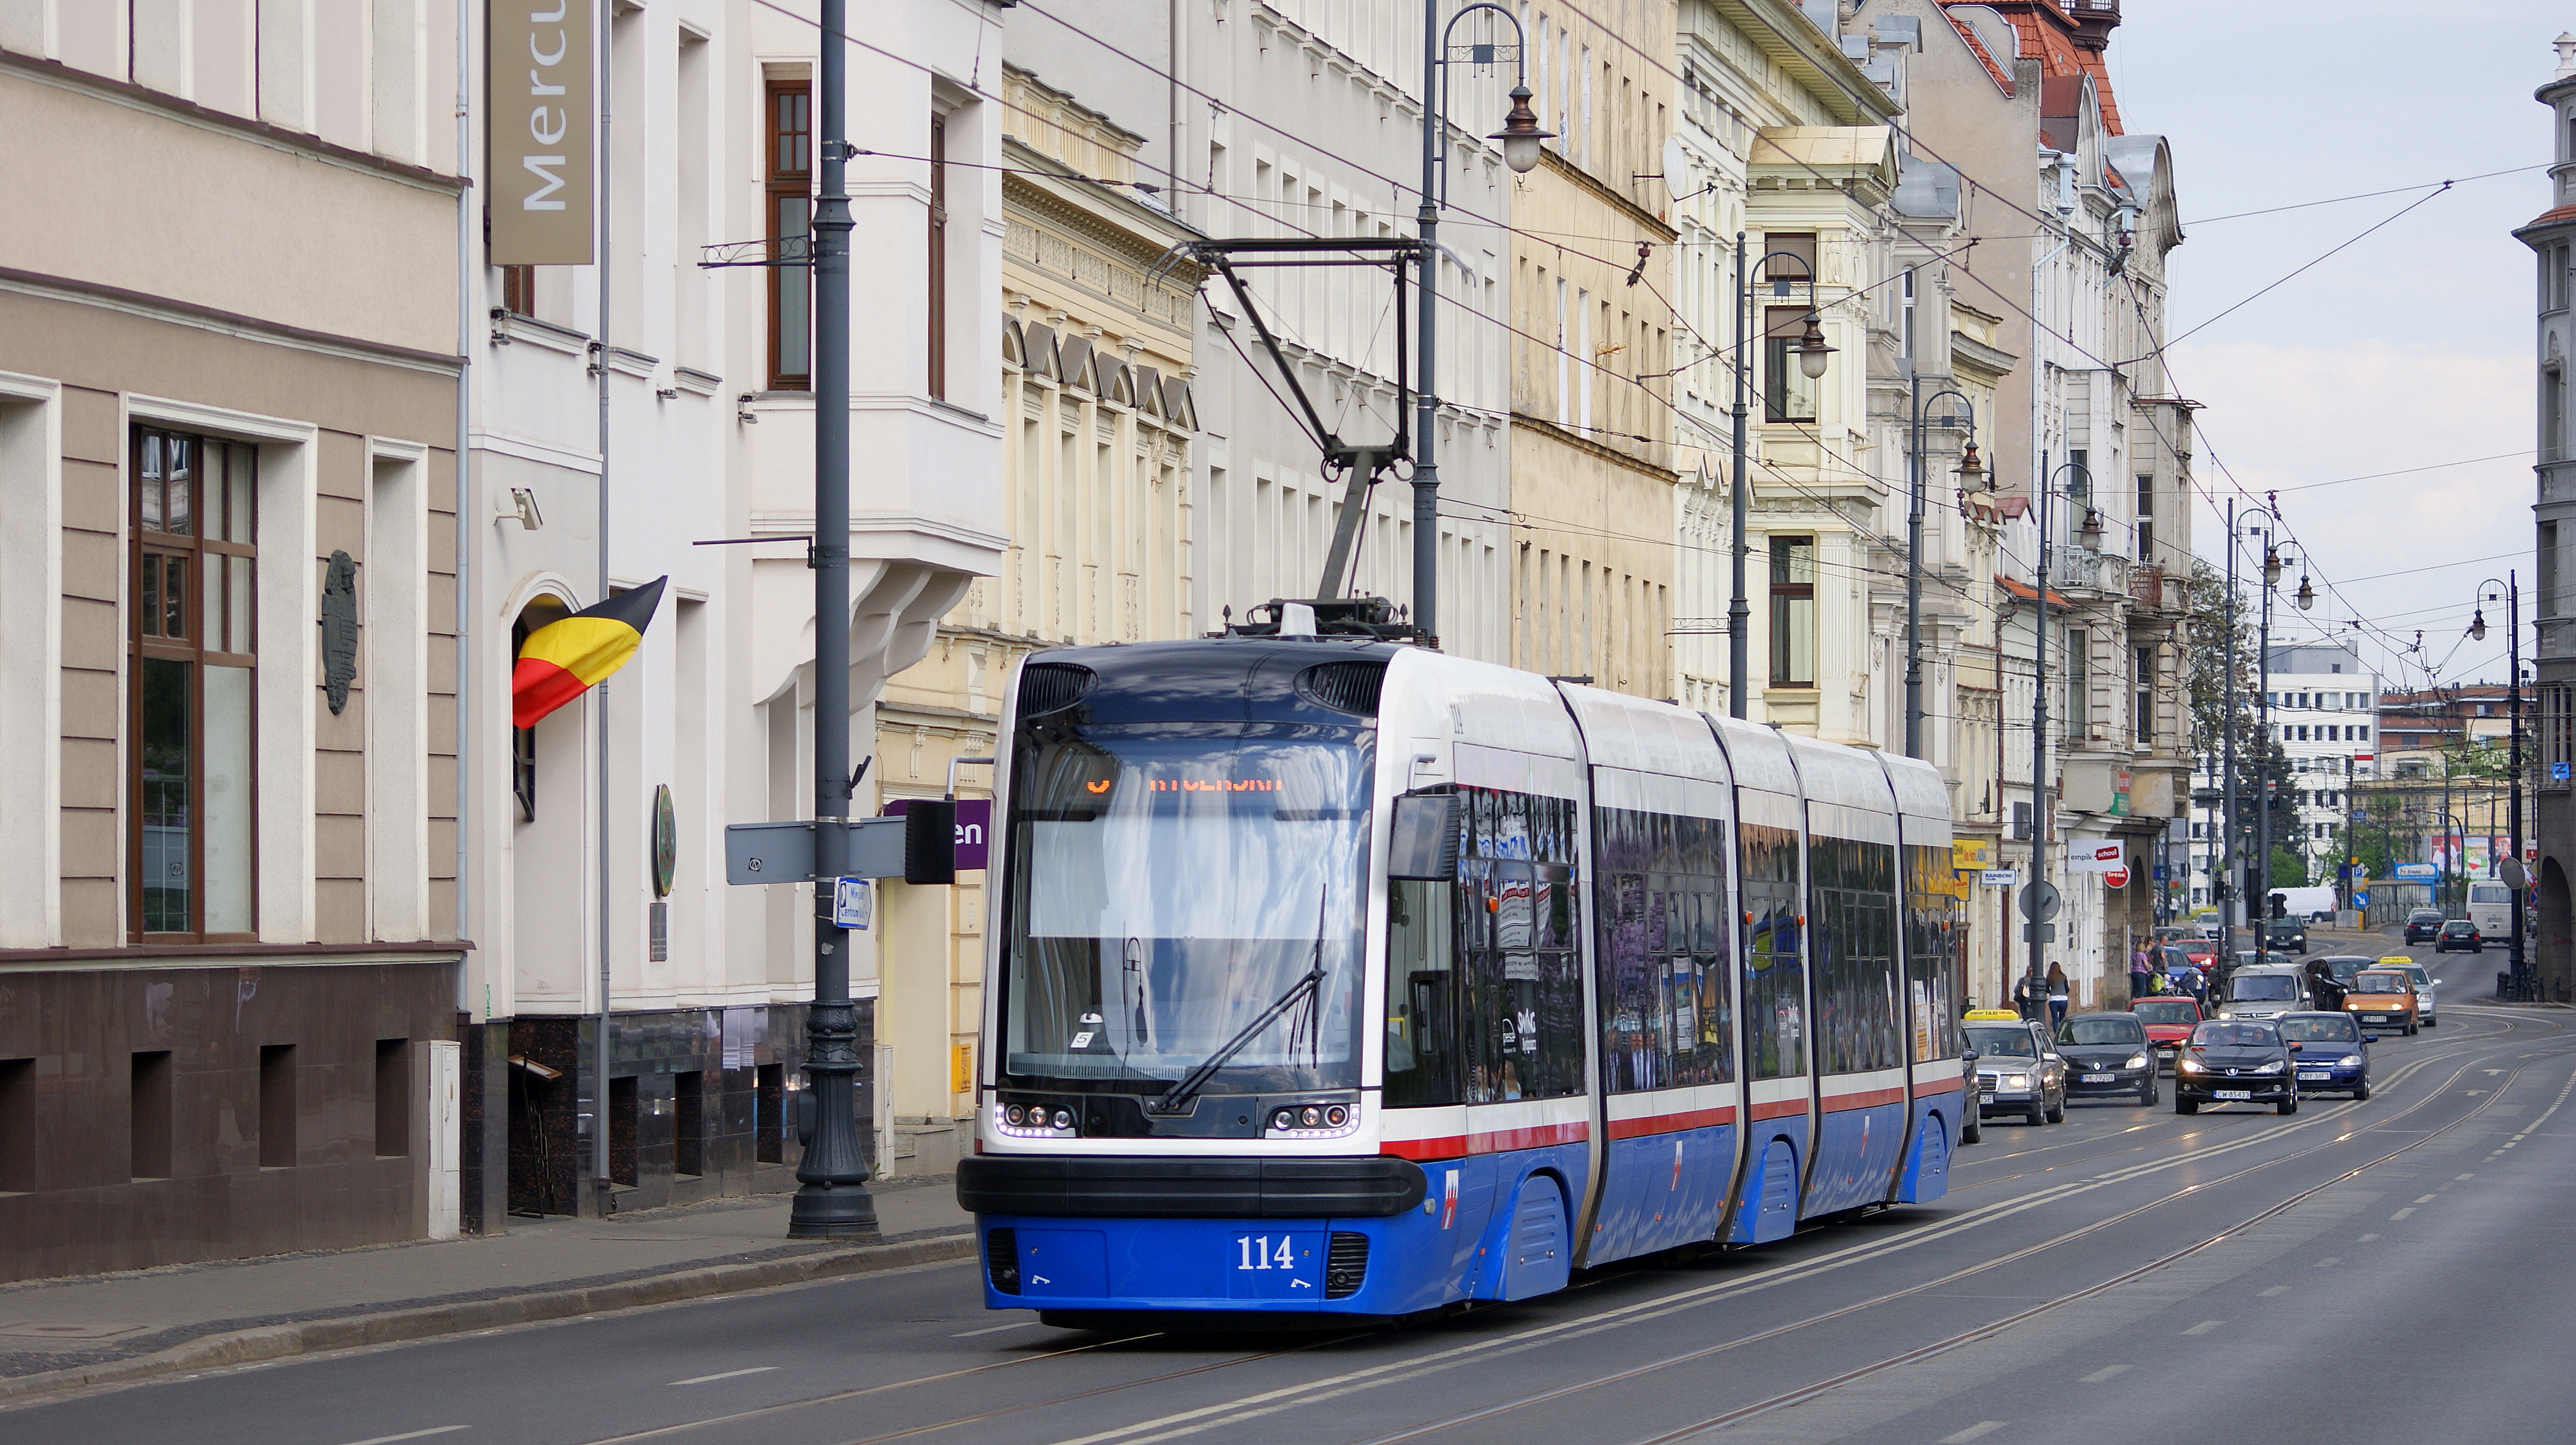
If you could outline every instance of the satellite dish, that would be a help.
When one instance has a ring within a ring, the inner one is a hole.
[[[1662,147],[1662,172],[1669,194],[1677,200],[1700,188],[1693,181],[1689,153],[1678,135],[1667,135]]]

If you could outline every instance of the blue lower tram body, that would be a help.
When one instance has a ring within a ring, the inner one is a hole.
[[[1072,1313],[1155,1311],[1253,1313],[1301,1312],[1386,1318],[1472,1301],[1518,1301],[1562,1289],[1569,1278],[1579,1203],[1591,1145],[1575,1144],[1420,1162],[1425,1187],[1419,1203],[1396,1213],[1299,1217],[1114,1217],[984,1211],[977,1215],[986,1306]],[[1760,1148],[1748,1164],[1743,1205],[1721,1221],[1735,1155],[1734,1125],[1614,1140],[1589,1259],[1595,1265],[1711,1240],[1752,1244],[1788,1236],[1798,1220],[1885,1201],[1902,1148],[1897,1202],[1929,1202],[1945,1192],[1957,1094],[1915,1100],[1916,1128],[1906,1131],[1903,1103],[1827,1118],[1817,1175],[1799,1195],[1807,1123],[1803,1117],[1755,1126]]]

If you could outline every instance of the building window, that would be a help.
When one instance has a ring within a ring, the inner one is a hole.
[[[935,114],[931,117],[928,156],[930,174],[927,247],[927,396],[939,399],[946,398],[947,240],[948,210],[946,204],[946,117]]]
[[[2152,743],[2154,732],[2154,691],[2156,679],[2156,660],[2154,647],[2135,648],[2134,706],[2135,710],[2135,741],[2142,743]]]
[[[768,147],[767,211],[769,276],[768,358],[769,388],[776,391],[810,390],[810,233],[813,144],[810,84],[800,81],[771,81],[767,88],[766,120]]]
[[[501,266],[501,304],[504,311],[518,315],[535,316],[535,267],[531,265]]]
[[[128,902],[133,932],[166,940],[251,939],[255,930],[254,729],[257,451],[253,446],[140,427],[132,440],[130,643],[132,656]]]
[[[1815,607],[1814,594],[1814,539],[1810,537],[1772,537],[1770,541],[1770,678],[1772,685],[1803,688],[1814,686]]]
[[[1763,384],[1766,422],[1812,422],[1817,418],[1816,384],[1801,372],[1794,347],[1804,333],[1810,312],[1796,307],[1766,308]]]

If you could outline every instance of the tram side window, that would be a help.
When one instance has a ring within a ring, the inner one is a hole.
[[[1732,1008],[1720,921],[1725,912],[1722,823],[1619,809],[1595,809],[1594,820],[1600,868],[1597,950],[1604,1075],[1611,1093],[1732,1081],[1733,1072]]]
[[[1462,858],[1455,946],[1464,971],[1458,1036],[1465,1069],[1465,1101],[1471,1104],[1567,1096],[1583,1091],[1585,1053],[1576,929],[1580,926],[1572,803],[1557,798],[1466,788],[1472,856]]]
[[[1898,1067],[1902,1062],[1895,941],[1895,854],[1891,846],[1818,836],[1810,839],[1810,947],[1817,978],[1815,1030],[1823,1074],[1840,1074]]]
[[[1798,919],[1798,835],[1795,829],[1744,823],[1740,830],[1740,868],[1745,894],[1740,914],[1744,919],[1742,1006],[1745,1014],[1746,1066],[1751,1079],[1792,1077],[1806,1073],[1807,1028],[1804,967]]]
[[[1462,885],[1402,881],[1390,884],[1384,1089],[1383,1102],[1390,1108],[1457,1104],[1461,1100],[1457,1018],[1457,984],[1453,900]]]
[[[1964,976],[1959,919],[1959,885],[1949,848],[1906,848],[1907,894],[1906,935],[1914,1058],[1919,1062],[1958,1057],[1963,1050],[1959,1024]]]

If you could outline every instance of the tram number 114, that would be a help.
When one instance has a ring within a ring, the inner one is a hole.
[[[1238,1236],[1235,1241],[1239,1250],[1238,1270],[1245,1271],[1278,1269],[1289,1270],[1294,1268],[1291,1238],[1284,1235],[1277,1238],[1275,1244],[1270,1236]]]

